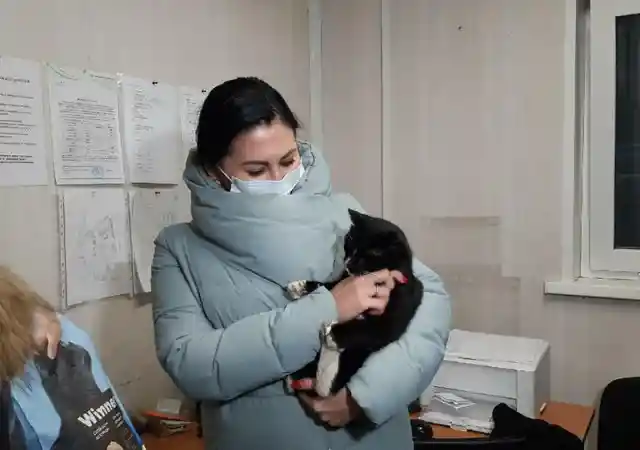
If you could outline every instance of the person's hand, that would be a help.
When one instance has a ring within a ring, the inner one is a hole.
[[[33,325],[33,338],[38,351],[46,351],[47,356],[51,359],[55,359],[61,336],[61,326],[56,314],[48,311],[38,309],[34,312]]]
[[[338,322],[345,322],[355,318],[365,312],[375,315],[379,315],[383,313],[388,302],[390,293],[395,286],[396,282],[403,283],[407,282],[406,276],[397,271],[383,270],[360,276],[352,276],[343,280],[334,287],[331,291],[336,303],[338,314]]]
[[[304,393],[299,393],[298,395],[303,404],[319,418],[324,423],[332,427],[343,427],[350,423],[361,415],[362,411],[353,398],[347,388],[344,388],[336,394],[328,397],[312,397]],[[313,384],[311,380],[308,384]]]

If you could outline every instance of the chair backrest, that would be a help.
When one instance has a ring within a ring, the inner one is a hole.
[[[622,450],[640,448],[640,434],[637,430],[637,422],[640,417],[640,377],[616,379],[604,388],[600,402],[598,430],[598,450]]]
[[[10,424],[12,408],[12,404],[10,386],[10,382],[2,381],[0,389],[0,449],[5,450],[10,450],[11,446],[11,439]]]
[[[448,439],[435,439],[419,441],[414,441],[414,449],[444,450],[522,450],[526,449],[526,440],[524,437],[510,438],[488,438]]]

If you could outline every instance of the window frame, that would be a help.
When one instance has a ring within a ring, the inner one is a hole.
[[[587,126],[589,171],[583,175],[588,177],[588,198],[589,250],[588,268],[593,272],[607,272],[618,273],[620,277],[636,276],[640,271],[640,250],[624,249],[614,249],[614,209],[615,125],[616,98],[615,85],[615,48],[616,18],[623,15],[640,14],[640,3],[636,0],[592,0],[588,18],[589,47],[588,68],[588,92],[585,97],[589,104],[598,105],[598,108],[585,108],[588,114]]]
[[[615,89],[613,67],[616,58],[611,58],[611,45],[615,45],[615,15],[640,13],[640,6],[636,0],[565,0],[565,68],[563,168],[562,274],[560,280],[545,281],[545,293],[572,296],[640,300],[640,250],[613,250],[613,207],[614,171],[614,134],[611,129],[615,119]],[[590,105],[595,98],[600,108],[595,114]],[[608,92],[610,98],[604,100],[607,109],[602,108],[602,98]],[[608,90],[603,91],[601,86],[607,84],[609,79]],[[602,67],[608,56],[609,67]],[[610,41],[606,43],[607,31]],[[608,180],[610,185],[602,187]],[[594,46],[591,40],[597,40]]]

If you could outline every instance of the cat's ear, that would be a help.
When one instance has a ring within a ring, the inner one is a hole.
[[[367,216],[355,210],[351,209],[348,210],[348,211],[353,225],[356,226],[361,223],[365,220]]]

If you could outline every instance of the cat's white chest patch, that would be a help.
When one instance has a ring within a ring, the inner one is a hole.
[[[331,394],[331,389],[339,368],[340,350],[323,345],[321,349],[316,375],[316,391],[319,396],[326,397]]]

